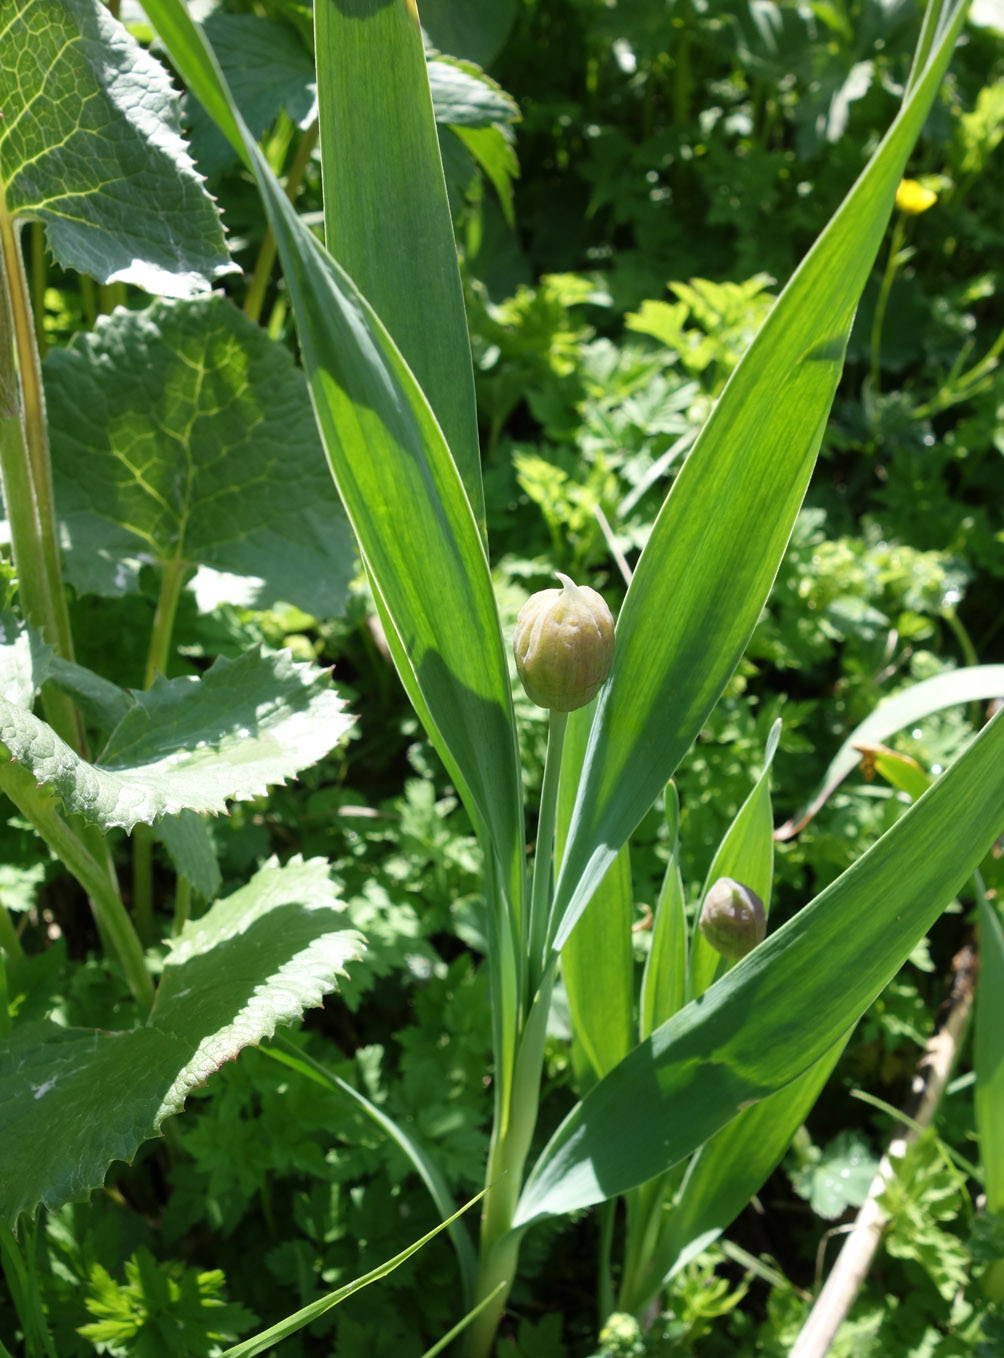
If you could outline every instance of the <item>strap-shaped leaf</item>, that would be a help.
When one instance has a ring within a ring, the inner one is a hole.
[[[898,731],[947,707],[1004,697],[1004,665],[979,665],[950,671],[919,682],[886,699],[848,735],[830,764],[822,780],[820,791],[802,814],[778,829],[775,837],[780,840],[790,839],[811,820],[845,778],[862,760],[857,746],[879,744]]]
[[[178,302],[157,302],[140,312],[118,309],[66,348],[52,350],[44,364],[57,513],[68,544],[64,553],[67,577],[81,591],[116,595],[136,588],[142,563],[185,563],[233,576],[229,600],[262,608],[283,599],[321,617],[341,613],[356,566],[352,536],[324,461],[305,381],[289,353],[221,295]]]
[[[980,970],[976,1006],[974,1061],[976,1076],[975,1111],[985,1178],[985,1189],[989,1211],[1004,1213],[1004,1044],[1004,932],[999,913],[981,888],[979,904],[980,942]]]
[[[790,1083],[834,1045],[893,976],[945,906],[960,889],[1004,826],[1004,716],[1001,712],[913,807],[841,877],[712,987],[639,1045],[571,1111],[540,1156],[520,1199],[513,1225],[523,1227],[540,1216],[577,1210],[645,1182],[693,1151],[747,1106]]]
[[[385,325],[431,405],[453,455],[478,523],[484,524],[484,506],[472,360],[454,235],[441,158],[425,51],[415,9],[407,0],[358,0],[353,5],[321,4],[314,8],[326,243]]]
[[[402,680],[477,823],[491,831],[511,897],[518,899],[523,888],[522,793],[510,684],[489,569],[479,528],[454,460],[428,403],[385,328],[346,273],[299,220],[252,139],[241,126],[215,61],[178,0],[149,0],[145,7],[189,86],[253,168],[278,245],[319,426],[331,469],[394,638],[392,644]]]
[[[0,128],[0,204],[9,216],[43,220],[48,243],[57,261],[103,281],[122,280],[165,295],[187,296],[208,290],[212,279],[232,269],[215,205],[206,192],[181,140],[178,97],[163,66],[143,50],[99,0],[8,0],[0,18],[5,73],[4,114]]]
[[[180,1111],[189,1093],[246,1046],[255,1044],[321,1001],[348,964],[365,950],[359,935],[345,929],[326,861],[294,859],[284,867],[268,863],[243,887],[183,930],[167,957],[154,1011],[145,1027],[121,1032],[61,1028],[53,1023],[22,1024],[0,1046],[0,1142],[3,1146],[3,1173],[0,1177],[0,1217],[13,1226],[21,1213],[78,1199],[100,1185],[112,1160],[131,1161],[142,1142],[157,1134],[165,1118]]]
[[[187,809],[216,814],[225,811],[227,800],[245,800],[258,795],[320,759],[344,737],[353,720],[323,669],[293,661],[288,652],[270,653],[261,648],[232,661],[220,657],[202,678],[158,679],[149,691],[133,693],[134,702],[113,732],[97,766],[85,760],[61,740],[51,727],[24,707],[0,699],[0,740],[14,759],[28,766],[38,783],[51,786],[67,810],[105,828],[132,826]]]
[[[637,566],[618,620],[616,649],[609,681],[600,695],[569,840],[556,891],[556,947],[560,945],[611,861],[652,803],[692,743],[742,655],[773,582],[809,480],[840,373],[854,311],[876,255],[903,168],[942,77],[964,17],[961,4],[877,153],[783,292],[729,382],[665,502]]]

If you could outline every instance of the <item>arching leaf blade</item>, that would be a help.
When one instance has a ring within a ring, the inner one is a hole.
[[[929,791],[865,854],[833,884],[712,987],[639,1045],[573,1109],[542,1153],[524,1189],[513,1223],[518,1229],[541,1216],[577,1210],[645,1182],[696,1149],[742,1109],[790,1083],[833,1046],[890,979],[989,849],[1004,823],[1004,715],[1000,713]],[[645,1108],[645,1118],[625,1118],[624,1109]]]
[[[903,168],[943,75],[965,14],[960,5],[896,120],[862,175],[788,284],[725,389],[664,504],[637,567],[618,620],[616,646],[610,677],[599,699],[566,855],[556,890],[556,945],[559,949],[597,883],[691,745],[738,662],[769,593],[809,480],[836,386],[855,309],[878,250]]]

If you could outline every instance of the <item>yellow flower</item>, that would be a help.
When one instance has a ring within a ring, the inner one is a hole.
[[[895,207],[908,215],[918,215],[933,206],[937,200],[937,194],[913,179],[903,179],[898,186],[895,197]]]

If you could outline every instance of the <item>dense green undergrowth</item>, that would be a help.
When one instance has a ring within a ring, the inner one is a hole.
[[[507,638],[525,599],[563,570],[618,603],[670,483],[775,298],[866,162],[900,105],[917,35],[913,5],[869,3],[780,6],[576,0],[496,0],[475,20],[447,2],[420,4],[432,46],[489,73],[477,118],[440,106],[441,135],[472,341],[493,583]],[[189,911],[239,890],[272,857],[286,867],[323,858],[346,926],[367,939],[334,993],[288,1039],[433,1148],[458,1203],[481,1188],[489,1142],[485,894],[475,828],[403,692],[350,538],[301,542],[292,518],[334,498],[300,378],[288,299],[248,175],[189,95],[191,149],[219,205],[239,274],[222,275],[214,301],[154,301],[132,281],[102,284],[53,262],[36,224],[24,243],[41,349],[76,660],[117,685],[142,690],[165,563],[153,517],[111,542],[101,487],[85,481],[88,411],[110,411],[127,446],[143,445],[143,407],[163,385],[187,409],[189,373],[241,368],[235,421],[258,439],[206,423],[195,448],[208,506],[162,668],[168,679],[202,678],[214,663],[289,648],[298,664],[332,668],[339,702],[356,719],[315,754],[251,787],[207,828],[219,885],[179,904],[176,851],[156,840],[145,887],[122,829],[106,836],[135,917],[146,905],[158,966]],[[776,719],[783,723],[771,779],[775,823],[797,817],[818,790],[841,743],[888,695],[963,667],[1004,663],[1003,387],[1004,312],[995,262],[1004,247],[1004,34],[998,6],[976,7],[908,167],[938,198],[924,213],[895,215],[860,305],[815,475],[776,582],[744,656],[677,774],[679,866],[692,916],[717,846],[755,785]],[[118,1158],[100,1191],[21,1220],[20,1237],[52,1348],[35,1347],[12,1300],[0,1292],[0,1340],[11,1354],[210,1355],[384,1262],[436,1224],[435,1210],[404,1153],[353,1103],[278,1060],[267,1043],[222,1066],[127,1166]],[[524,1356],[787,1354],[819,1283],[819,1249],[863,1201],[945,994],[953,956],[973,937],[973,896],[953,903],[862,1020],[784,1161],[727,1236],[681,1269],[647,1331],[597,1315],[597,1219],[579,1212],[527,1234],[499,1350]],[[897,1174],[885,1246],[833,1354],[992,1355],[1004,1346],[1004,1311],[980,1286],[985,1265],[1004,1256],[999,1220],[980,1212],[970,1050],[966,1048],[937,1120]],[[0,871],[8,1031],[33,1022],[124,1033],[144,1020],[121,966],[104,956],[80,889],[8,807]],[[307,221],[322,210],[307,9],[275,0],[216,5],[205,23],[254,133]],[[284,1355],[421,1356],[460,1316],[455,1258],[441,1236],[382,1281],[275,1349]],[[790,919],[901,817],[910,797],[883,776],[854,771],[801,833],[775,845],[772,922]],[[986,704],[974,701],[910,719],[888,743],[926,775],[945,770],[986,720]],[[632,837],[633,949],[640,978],[673,838],[660,804]],[[583,1077],[560,984],[549,1020],[538,1141],[541,1147],[574,1102]],[[239,550],[214,538],[214,495],[227,493],[218,449],[260,463],[238,510],[249,522]],[[548,720],[515,688],[524,794],[538,804]],[[212,362],[193,356],[192,304],[215,337]],[[1004,869],[993,854],[981,865],[998,914]],[[260,575],[254,566],[282,539],[296,544]],[[138,391],[126,389],[137,348],[146,354]],[[5,561],[5,606],[17,601],[14,569]],[[122,9],[143,42],[152,36],[141,15]],[[611,1207],[606,1228],[621,1240],[625,1219]]]

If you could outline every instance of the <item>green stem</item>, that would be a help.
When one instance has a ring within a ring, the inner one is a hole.
[[[74,658],[68,612],[62,583],[40,365],[23,260],[17,230],[0,197],[0,472],[10,527],[12,553],[18,573],[18,585],[24,615],[63,658]],[[83,726],[72,700],[48,684],[42,694],[46,717],[58,734],[79,753],[84,749]]]
[[[881,391],[881,340],[885,314],[891,289],[899,264],[899,256],[905,237],[904,220],[902,214],[897,214],[885,270],[880,286],[873,317],[870,346],[870,381],[872,398],[877,400]]]
[[[276,258],[277,248],[273,230],[268,227],[257,257],[244,306],[245,315],[257,323],[260,319],[265,296]],[[290,202],[294,202],[310,162],[318,137],[318,123],[316,119],[304,132],[286,178],[285,193]]]
[[[33,221],[31,225],[31,277],[32,309],[37,347],[40,358],[44,358],[48,347],[44,326],[45,304],[45,294],[47,278],[44,235],[44,224],[40,221]]]
[[[4,950],[12,961],[16,962],[21,960],[23,956],[23,950],[16,930],[7,908],[0,901],[0,949]]]
[[[181,875],[177,880],[174,917],[172,929],[172,936],[176,937],[180,934],[190,915],[191,903],[191,885],[188,878]]]
[[[167,563],[162,572],[160,592],[150,639],[143,686],[149,690],[159,673],[164,675],[167,670],[177,609],[189,563],[179,557]],[[155,936],[153,902],[153,835],[149,826],[137,824],[132,835],[133,873],[133,914],[140,940],[149,947]]]
[[[562,752],[568,717],[568,713],[551,710],[549,716],[548,737],[538,823],[532,882],[529,924],[530,993],[535,991],[546,964],[545,952],[551,897],[557,804]]]
[[[7,961],[10,955],[6,948],[0,946],[0,1039],[6,1037],[11,1029],[11,1025],[7,976]]]
[[[614,1310],[614,1296],[612,1283],[611,1264],[616,1213],[616,1199],[609,1199],[599,1206],[598,1211],[600,1219],[600,1236],[598,1253],[597,1324],[599,1330]]]
[[[88,894],[98,928],[118,958],[135,999],[143,1007],[151,1007],[154,996],[153,984],[145,963],[142,947],[117,890],[108,854],[101,852],[102,841],[95,832],[78,835],[58,814],[55,799],[38,786],[31,772],[17,762],[0,763],[0,790],[6,793]]]
[[[39,1298],[32,1258],[26,1258],[13,1234],[4,1221],[0,1218],[0,1262],[23,1330],[26,1351],[30,1358],[40,1358],[46,1354],[50,1358],[58,1358],[46,1322]],[[26,1223],[22,1227],[23,1234],[34,1242],[33,1227]]]
[[[508,1124],[493,1129],[482,1220],[476,1302],[486,1304],[467,1333],[464,1349],[465,1358],[487,1358],[515,1276],[522,1232],[512,1230],[512,1221],[522,1186],[525,1163],[536,1125],[549,1011],[557,960],[555,956],[545,972],[524,1027],[513,1075]]]

